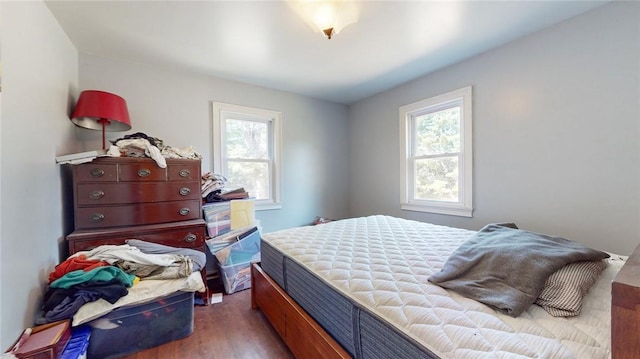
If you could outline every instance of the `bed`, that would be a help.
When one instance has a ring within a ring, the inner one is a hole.
[[[640,358],[640,249],[629,257],[612,254],[606,259],[607,265],[584,297],[580,315],[572,317],[553,317],[539,305],[532,305],[515,317],[429,282],[429,277],[441,270],[454,250],[478,232],[385,216],[369,216],[332,222],[320,225],[294,228],[263,235],[261,246],[261,263],[252,265],[252,308],[261,310],[297,358],[512,358]]]

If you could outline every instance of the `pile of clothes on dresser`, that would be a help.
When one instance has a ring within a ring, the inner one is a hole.
[[[206,256],[204,252],[186,248],[177,248],[130,238],[124,245],[101,245],[89,251],[77,252],[61,263],[49,274],[48,288],[44,297],[41,314],[36,320],[37,325],[72,318],[74,325],[86,322],[120,306],[138,303],[179,290],[190,291],[204,291],[205,287],[199,271],[206,266]]]
[[[179,159],[201,159],[202,156],[197,152],[193,146],[189,146],[180,148],[165,145],[163,140],[153,137],[141,132],[138,132],[130,135],[126,135],[121,138],[111,141],[112,144],[107,152],[107,156],[114,157],[149,157],[153,159],[160,168],[166,168],[166,158]]]

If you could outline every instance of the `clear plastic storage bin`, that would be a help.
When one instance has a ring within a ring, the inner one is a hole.
[[[214,253],[218,261],[220,269],[221,277],[226,293],[231,294],[238,291],[251,288],[250,268],[251,264],[260,261],[260,233],[256,226],[239,237],[239,241],[225,248]]]

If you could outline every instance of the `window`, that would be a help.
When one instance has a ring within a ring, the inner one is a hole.
[[[404,106],[400,108],[401,161],[401,209],[470,217],[472,213],[472,87],[468,87]]]
[[[213,126],[214,172],[225,176],[228,180],[226,188],[232,189],[243,187],[255,201],[257,210],[280,208],[280,125],[282,114],[279,112],[249,107],[213,102]]]

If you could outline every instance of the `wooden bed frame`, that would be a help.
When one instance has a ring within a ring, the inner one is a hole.
[[[252,264],[251,271],[252,284],[251,289],[251,305],[254,310],[260,308],[280,336],[287,345],[297,359],[314,359],[321,358],[325,359],[352,358],[349,354],[327,333],[292,299],[262,269],[258,264]]]
[[[297,359],[316,358],[350,358],[349,354],[327,333],[274,281],[265,273],[258,264],[252,264],[251,271],[252,280],[251,293],[251,304],[253,309],[261,309],[267,318]],[[612,359],[640,359],[640,244],[619,272],[612,283],[611,330],[611,338]]]

